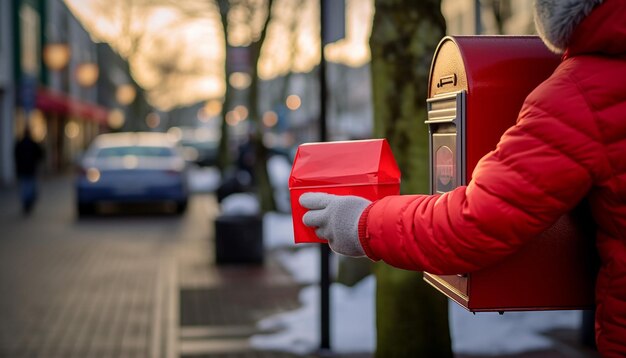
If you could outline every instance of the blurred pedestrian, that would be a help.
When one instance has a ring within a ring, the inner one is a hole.
[[[249,177],[249,183],[254,185],[255,181],[255,168],[257,157],[256,149],[257,143],[256,144],[257,137],[254,132],[249,133],[246,141],[240,145],[238,149],[237,164],[237,169],[246,173]]]
[[[20,196],[22,208],[24,214],[29,214],[32,210],[38,196],[37,181],[38,167],[44,156],[44,149],[37,143],[33,139],[29,128],[27,127],[22,138],[16,143],[14,153],[15,157],[16,173],[18,178],[20,190]]]
[[[516,125],[507,130],[496,147],[479,161],[467,186],[460,186],[444,194],[390,196],[372,203],[361,197],[311,193],[302,194],[300,203],[310,210],[302,217],[305,224],[316,228],[317,236],[328,240],[333,251],[350,256],[366,256],[401,268],[438,274],[456,274],[476,271],[493,264],[520,250],[527,242],[545,230],[584,199],[588,200],[597,225],[596,242],[602,261],[597,279],[595,332],[598,350],[603,357],[626,357],[626,0],[536,0],[534,6],[537,31],[550,49],[563,54],[563,59],[552,75],[529,94],[520,112]]]
[[[245,142],[241,143],[237,149],[237,155],[235,167],[229,169],[225,172],[221,182],[216,191],[217,199],[221,203],[223,199],[232,194],[239,193],[249,192],[253,189],[256,157],[254,138],[254,134],[249,134]]]

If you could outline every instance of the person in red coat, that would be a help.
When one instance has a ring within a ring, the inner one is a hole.
[[[360,197],[312,193],[303,194],[299,203],[309,210],[302,219],[305,225],[315,227],[318,237],[328,240],[331,249],[342,255],[368,257],[401,268],[438,274],[455,274],[475,271],[493,264],[517,251],[529,240],[548,228],[561,216],[571,210],[583,199],[588,200],[597,226],[596,243],[601,259],[596,291],[596,339],[599,352],[606,357],[626,357],[626,0],[536,0],[534,9],[537,31],[550,49],[563,53],[563,59],[552,75],[529,94],[522,107],[516,124],[505,132],[496,148],[479,161],[467,186],[461,186],[444,194],[390,196],[372,203]]]

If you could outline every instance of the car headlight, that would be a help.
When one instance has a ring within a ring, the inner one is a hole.
[[[91,167],[92,168],[88,168],[86,172],[86,177],[89,182],[94,183],[98,182],[100,179],[101,175],[99,170],[95,168]]]

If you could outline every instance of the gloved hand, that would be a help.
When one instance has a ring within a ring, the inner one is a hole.
[[[360,217],[367,206],[371,203],[369,200],[356,196],[341,196],[323,193],[305,193],[300,197],[299,201],[302,206],[310,210],[303,217],[303,221],[306,226],[318,228],[315,231],[319,238],[328,240],[329,245],[332,250],[343,255],[355,257],[361,257],[366,255],[360,243],[358,235],[358,225]]]

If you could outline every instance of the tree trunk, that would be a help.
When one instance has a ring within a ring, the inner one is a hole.
[[[428,129],[424,122],[426,118],[426,103],[429,69],[436,45],[445,34],[445,22],[440,9],[441,0],[414,1],[410,0],[375,0],[376,10],[370,42],[372,57],[371,63],[374,109],[374,129],[376,137],[385,137],[389,142],[402,173],[402,193],[427,193],[429,187],[428,148]],[[380,263],[374,268],[377,279],[377,346],[376,357],[452,357],[448,320],[447,299],[433,288],[423,282],[421,273],[399,270]]]
[[[217,4],[219,8],[222,26],[223,26],[225,59],[224,65],[225,83],[225,88],[224,99],[221,112],[222,121],[221,126],[221,133],[218,150],[217,166],[223,175],[231,164],[231,160],[229,142],[229,132],[228,125],[226,122],[226,114],[230,109],[230,102],[231,88],[228,80],[229,76],[229,71],[227,63],[228,59],[228,25],[227,21],[230,8],[229,1],[227,0],[218,0]]]
[[[273,0],[267,0],[268,14],[263,26],[259,39],[250,45],[251,61],[252,65],[251,76],[251,81],[249,97],[250,112],[250,120],[254,123],[256,135],[253,138],[256,158],[254,168],[254,172],[256,179],[256,185],[259,197],[262,212],[266,212],[275,210],[276,206],[267,168],[268,155],[268,151],[263,142],[263,126],[261,122],[261,114],[259,108],[259,97],[258,88],[259,84],[258,71],[258,63],[260,58],[261,50],[267,34],[268,25],[270,21]]]
[[[376,307],[377,319],[377,346],[375,357],[453,357],[449,332],[448,315],[448,304],[445,296],[426,284],[423,280],[421,273],[405,271],[396,269],[383,263],[377,263],[374,270],[377,280]]]

